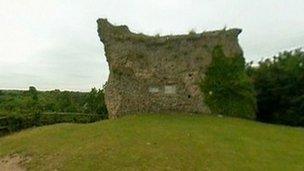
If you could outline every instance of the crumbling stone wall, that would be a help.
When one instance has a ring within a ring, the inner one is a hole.
[[[212,60],[212,51],[214,47],[221,46],[224,52],[226,57],[233,57],[242,55],[242,50],[238,43],[238,36],[241,30],[237,29],[204,32],[199,34],[193,33],[186,35],[164,36],[149,36],[130,32],[127,26],[114,26],[105,19],[97,19],[99,38],[104,44],[106,57],[109,64],[110,73],[105,90],[105,99],[110,118],[114,118],[129,113],[168,112],[210,113],[209,107],[204,104],[204,96],[200,90],[199,84],[204,77],[208,67]]]

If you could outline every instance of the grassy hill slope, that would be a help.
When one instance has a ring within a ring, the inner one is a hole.
[[[30,129],[6,137],[0,138],[0,158],[12,154],[17,154],[31,158],[30,162],[24,166],[32,170],[95,170],[99,168],[106,170],[121,169],[140,170],[144,169],[159,170],[191,170],[195,169],[232,170],[304,170],[304,129],[270,125],[234,118],[220,118],[212,116],[166,115],[133,115],[114,120],[110,120],[89,124],[61,124]]]

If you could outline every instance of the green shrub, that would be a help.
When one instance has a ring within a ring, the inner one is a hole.
[[[105,102],[105,96],[104,89],[100,89],[92,88],[90,92],[87,96],[85,100],[86,101],[85,108],[84,112],[86,113],[95,114],[99,114],[103,119],[107,119],[108,117],[108,113]]]
[[[7,121],[6,117],[7,118],[6,116],[0,114],[0,131],[6,129],[7,129],[7,125],[8,125]]]
[[[226,57],[221,47],[218,46],[213,49],[212,56],[212,62],[207,71],[206,76],[202,81],[200,85],[203,93],[205,97],[205,102],[209,107],[212,113],[220,114],[224,115],[241,117],[246,118],[255,118],[256,101],[254,89],[245,71],[245,63],[244,59],[241,55],[233,57]]]
[[[33,114],[19,114],[13,113],[15,114],[9,114],[11,115],[7,116],[7,126],[9,131],[12,132],[27,128],[35,126],[35,118]]]
[[[82,114],[64,113],[46,113],[41,115],[41,123],[44,125],[46,125],[58,123],[89,123],[97,121],[102,120],[102,115],[96,114]]]

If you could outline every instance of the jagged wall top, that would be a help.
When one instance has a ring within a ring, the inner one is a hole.
[[[220,36],[227,37],[233,37],[237,39],[238,35],[242,32],[242,30],[238,28],[234,28],[227,30],[225,29],[213,31],[207,31],[200,33],[187,34],[177,35],[154,36],[151,36],[140,33],[134,33],[129,30],[128,26],[124,25],[116,26],[110,23],[107,19],[101,18],[97,20],[98,26],[98,31],[100,39],[105,44],[112,39],[117,39],[122,41],[123,39],[128,40],[132,39],[134,41],[143,41],[144,38],[146,42],[147,41],[151,41],[154,43],[158,43],[162,44],[166,41],[173,41],[179,39],[198,39],[206,37]]]

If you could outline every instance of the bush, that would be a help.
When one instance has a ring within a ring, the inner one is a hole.
[[[8,128],[9,132],[12,132],[27,128],[35,126],[35,118],[33,114],[27,114],[23,115],[19,114],[10,114],[7,118],[7,130]]]
[[[293,51],[288,51],[281,53],[277,56],[274,56],[272,60],[268,59],[260,62],[258,67],[249,66],[247,70],[251,77],[254,83],[255,88],[257,93],[257,106],[258,104],[257,120],[265,122],[284,124],[296,126],[304,126],[304,52],[300,50]]]
[[[5,122],[3,118],[0,123],[0,127],[7,127],[8,132],[12,132],[36,126],[48,125],[52,124],[61,123],[89,123],[98,121],[103,119],[101,115],[95,114],[86,114],[64,113],[45,113],[43,114],[11,114],[7,115],[5,120]]]
[[[97,90],[96,88],[92,88],[90,92],[88,94],[85,101],[86,101],[85,108],[84,112],[87,113],[95,114],[99,114],[103,119],[107,119],[108,117],[108,113],[105,102],[105,97],[104,91],[103,89],[99,89]]]
[[[58,123],[89,123],[98,121],[103,119],[101,115],[97,114],[84,114],[66,113],[46,113],[41,115],[41,120],[40,120],[42,125],[46,125]]]
[[[255,118],[256,101],[254,89],[245,71],[245,63],[244,59],[241,55],[234,57],[226,57],[221,47],[218,46],[213,49],[212,56],[212,62],[207,71],[206,76],[201,83],[201,89],[204,94],[205,98],[205,102],[210,108],[212,113],[220,114],[224,115],[241,117],[246,118]]]

